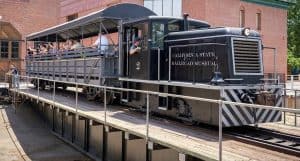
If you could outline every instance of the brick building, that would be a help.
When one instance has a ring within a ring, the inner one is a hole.
[[[3,79],[3,73],[7,71],[10,64],[13,64],[20,68],[24,65],[21,60],[24,59],[25,53],[25,45],[24,41],[26,35],[57,24],[58,22],[58,0],[45,1],[37,0],[0,0],[0,79]]]
[[[283,0],[272,0],[268,1],[262,0],[62,0],[59,4],[60,13],[59,16],[59,21],[62,22],[68,21],[68,19],[82,16],[99,9],[116,3],[121,3],[128,2],[142,5],[155,11],[158,15],[171,16],[180,16],[184,13],[189,13],[190,17],[193,18],[203,20],[208,22],[213,26],[249,27],[252,29],[258,30],[262,36],[264,46],[269,47],[277,48],[276,63],[276,69],[278,73],[287,73],[287,8],[291,1]],[[274,69],[274,61],[273,50],[264,49],[264,65],[265,73],[273,73]]]
[[[44,1],[42,2],[38,0],[15,0],[14,3],[8,0],[0,0],[0,15],[6,15],[2,21],[8,20],[12,21],[11,23],[21,34],[23,39],[25,34],[35,31],[38,29],[58,23],[62,23],[82,16],[105,7],[118,3],[135,3],[146,7],[154,11],[159,15],[168,16],[180,16],[184,13],[189,13],[190,17],[193,18],[203,20],[208,22],[213,26],[249,27],[259,31],[262,36],[264,46],[273,47],[277,49],[276,62],[276,68],[278,73],[287,73],[287,8],[291,0],[212,0],[76,0]],[[264,67],[266,73],[272,73],[274,70],[273,50],[264,50]],[[21,8],[20,12],[12,13],[14,7],[2,7],[2,3],[13,3],[14,6],[19,7],[26,4],[28,9]],[[32,16],[36,16],[35,21],[39,23],[32,24]],[[14,19],[21,15],[24,17],[19,17],[19,22]]]

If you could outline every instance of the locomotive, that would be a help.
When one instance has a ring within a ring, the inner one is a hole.
[[[278,107],[282,106],[282,86],[275,82],[265,82],[263,69],[262,42],[259,32],[246,28],[222,27],[213,28],[206,22],[188,18],[188,14],[184,14],[183,18],[158,16],[150,10],[138,5],[125,3],[112,6],[71,21],[27,36],[26,43],[32,41],[36,43],[45,42],[54,42],[58,44],[69,39],[84,39],[96,36],[100,33],[104,35],[118,35],[118,44],[111,44],[106,51],[101,51],[97,48],[83,48],[79,50],[63,51],[56,51],[55,53],[30,55],[26,56],[26,69],[27,75],[40,78],[38,83],[36,79],[31,80],[33,84],[43,89],[52,85],[51,79],[60,81],[55,86],[64,88],[74,86],[75,82],[88,84],[92,86],[81,86],[88,99],[104,100],[104,90],[92,85],[101,85],[174,94],[213,99],[223,99],[228,101],[270,105]],[[199,122],[218,126],[219,118],[218,104],[172,97],[162,95],[150,95],[150,108],[152,112],[193,123]],[[226,104],[222,108],[222,121],[223,127],[239,126],[260,123],[281,121],[281,113],[274,110],[257,109]],[[119,91],[109,90],[107,94],[107,103],[112,102],[142,110],[146,110],[146,95],[136,92]],[[135,54],[130,54],[130,50],[136,41],[140,41],[140,51]]]

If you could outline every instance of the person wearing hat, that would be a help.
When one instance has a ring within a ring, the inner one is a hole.
[[[134,41],[133,45],[131,46],[129,54],[132,55],[139,53],[140,53],[141,49],[140,44],[141,39],[140,38],[136,38]]]

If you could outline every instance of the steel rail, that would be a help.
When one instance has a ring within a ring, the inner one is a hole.
[[[241,141],[262,146],[271,150],[274,150],[279,152],[283,152],[288,154],[300,156],[300,136],[278,132],[263,128],[260,128],[248,126],[244,126],[241,130],[241,128],[231,128],[224,132],[224,135],[228,136],[233,137]]]

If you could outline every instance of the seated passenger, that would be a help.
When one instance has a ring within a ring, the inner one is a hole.
[[[30,47],[28,47],[27,52],[28,55],[30,56],[36,54],[37,54],[37,49]]]
[[[64,44],[63,42],[62,49],[62,51],[66,51],[71,49],[72,43],[72,41],[71,40],[67,40]]]
[[[72,45],[70,49],[72,50],[79,49],[83,48],[84,46],[77,40],[72,40]]]
[[[48,52],[48,46],[46,44],[42,44],[41,46],[40,44],[40,54],[47,54]]]
[[[142,39],[139,38],[137,38],[135,39],[133,44],[130,48],[129,54],[132,55],[137,54],[141,52],[140,41]]]
[[[57,52],[57,47],[56,43],[51,42],[51,43],[48,44],[49,48],[49,53],[51,53],[52,54]]]
[[[93,45],[91,46],[94,47],[98,47],[96,48],[100,49],[101,53],[102,54],[106,53],[104,52],[107,51],[109,46],[109,42],[106,36],[101,34],[100,32],[99,35],[97,39]]]

